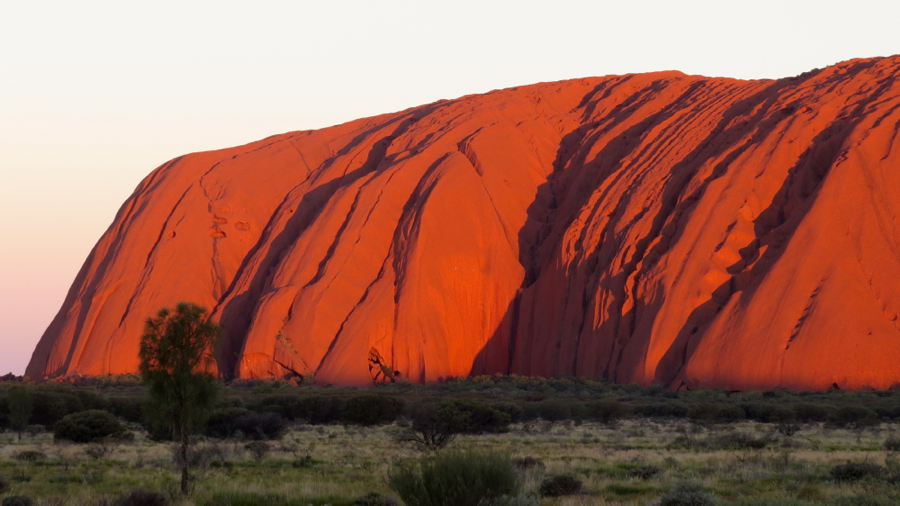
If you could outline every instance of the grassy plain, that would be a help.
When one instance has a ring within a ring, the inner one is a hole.
[[[790,438],[777,433],[774,425],[751,422],[699,425],[683,420],[628,419],[614,424],[533,421],[511,425],[509,433],[459,436],[451,447],[481,449],[507,453],[514,459],[533,457],[543,463],[522,472],[526,492],[536,495],[542,479],[553,474],[572,473],[584,482],[582,494],[540,500],[540,505],[653,505],[673,484],[687,480],[701,483],[719,504],[900,504],[900,461],[884,449],[883,442],[898,431],[894,423],[857,431],[828,428],[822,424],[808,424]],[[196,446],[195,492],[182,505],[238,504],[239,497],[265,496],[283,498],[282,504],[343,505],[373,491],[393,496],[385,482],[386,473],[395,459],[416,457],[421,453],[394,440],[399,428],[396,423],[388,426],[296,425],[280,440],[270,442],[271,451],[259,460],[241,441],[200,440]],[[19,436],[8,432],[0,435],[0,476],[11,485],[6,495],[28,495],[39,505],[72,506],[108,504],[121,493],[137,487],[161,491],[178,501],[171,443],[153,442],[135,425],[136,440],[108,447],[54,443],[51,433]],[[830,473],[833,467],[850,461],[873,463],[887,467],[882,476],[839,482]],[[765,441],[765,448],[735,450],[731,442],[744,440]],[[657,466],[662,472],[643,480],[632,470],[650,465]],[[43,453],[33,463],[16,459],[28,450]]]

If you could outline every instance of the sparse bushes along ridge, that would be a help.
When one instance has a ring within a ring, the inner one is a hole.
[[[731,392],[718,390],[668,391],[655,386],[615,385],[599,380],[572,378],[536,378],[513,376],[458,378],[427,385],[387,384],[365,391],[349,388],[319,388],[307,385],[295,386],[271,380],[235,380],[222,388],[224,396],[214,407],[202,432],[210,437],[273,438],[277,433],[249,421],[275,420],[269,414],[258,418],[250,417],[244,427],[236,427],[235,420],[244,415],[273,413],[281,416],[285,424],[343,424],[369,426],[387,423],[403,418],[414,419],[421,404],[449,402],[469,420],[456,433],[501,432],[508,424],[532,421],[595,421],[608,424],[624,419],[685,419],[706,426],[752,421],[768,424],[783,436],[790,437],[810,424],[827,422],[830,427],[861,431],[881,423],[900,420],[900,391],[866,392],[793,392],[786,390],[763,392]],[[91,410],[107,411],[128,422],[143,424],[155,440],[170,440],[170,429],[148,418],[146,390],[139,385],[107,378],[90,380],[74,385],[24,384],[33,405],[28,426],[51,428],[66,415]],[[9,388],[0,382],[0,429],[10,429]]]

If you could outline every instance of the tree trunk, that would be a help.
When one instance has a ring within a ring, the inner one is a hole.
[[[189,492],[189,469],[188,454],[189,434],[186,426],[181,426],[181,433],[180,459],[181,465],[181,494],[186,497]]]

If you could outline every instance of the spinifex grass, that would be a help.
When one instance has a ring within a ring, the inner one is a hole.
[[[791,437],[779,436],[772,425],[751,422],[727,425],[697,426],[681,421],[626,420],[615,426],[587,423],[579,425],[570,422],[513,424],[509,433],[459,437],[450,448],[474,448],[509,454],[514,460],[529,457],[542,463],[520,469],[526,493],[536,494],[544,477],[569,473],[583,480],[583,489],[578,495],[542,499],[543,506],[604,504],[643,505],[653,501],[677,482],[695,481],[722,504],[740,504],[750,498],[782,504],[832,503],[864,497],[899,497],[900,492],[892,482],[900,473],[900,463],[882,445],[894,432],[893,424],[862,432],[808,425]],[[257,463],[242,441],[199,440],[196,446],[194,494],[182,504],[204,505],[230,497],[232,502],[278,500],[280,504],[352,504],[355,499],[373,491],[396,497],[386,483],[387,471],[396,459],[419,456],[417,451],[396,442],[396,425],[373,427],[296,425],[280,441],[274,441],[264,459]],[[140,432],[133,442],[119,443],[103,458],[91,458],[88,445],[55,444],[48,433],[22,437],[9,433],[0,434],[0,476],[10,485],[7,494],[28,495],[43,505],[92,506],[137,487],[159,491],[177,498],[177,485],[171,444],[151,442]],[[832,467],[851,461],[885,465],[885,475],[850,483],[835,481],[830,474]],[[749,438],[766,440],[762,449],[718,448]],[[39,451],[47,457],[33,462],[15,459],[23,451]],[[653,465],[662,470],[643,479],[635,469]],[[722,437],[739,432],[747,437]]]

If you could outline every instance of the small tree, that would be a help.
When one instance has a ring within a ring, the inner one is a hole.
[[[22,433],[27,427],[33,409],[33,405],[31,397],[28,391],[23,386],[13,386],[8,391],[8,396],[7,400],[10,413],[10,425],[18,434],[19,441],[21,439]]]
[[[161,309],[156,317],[147,319],[140,345],[140,370],[143,381],[149,386],[154,415],[168,423],[176,440],[180,440],[179,461],[181,469],[181,493],[187,496],[189,489],[189,435],[204,423],[215,400],[216,390],[214,377],[207,372],[213,363],[213,349],[219,334],[219,328],[217,324],[209,320],[206,309],[192,303],[184,302],[178,304],[174,312],[166,308]]]

